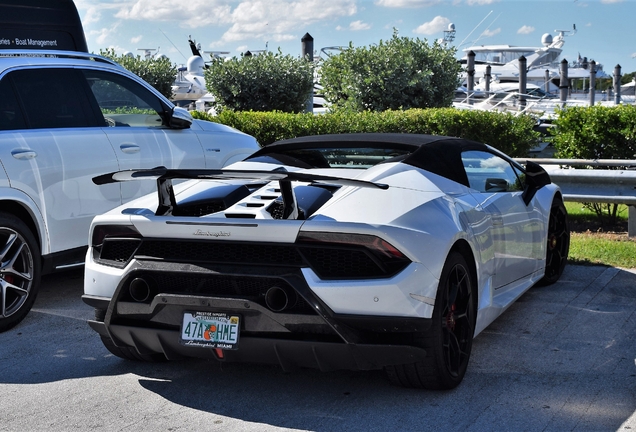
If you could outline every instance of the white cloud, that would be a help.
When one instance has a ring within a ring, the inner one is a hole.
[[[486,37],[491,37],[500,33],[501,32],[501,28],[498,28],[494,30],[488,30],[488,29],[481,33],[481,36]]]
[[[517,34],[529,34],[534,32],[535,31],[535,27],[525,25],[523,26],[517,30]]]
[[[117,34],[120,24],[119,22],[108,28],[105,27],[99,30],[90,31],[89,34],[90,36],[95,38],[96,43],[101,46],[104,46],[109,39],[111,39],[112,35]]]
[[[209,25],[218,25],[230,22],[231,6],[228,1],[222,0],[189,0],[179,3],[177,8],[173,0],[135,0],[132,5],[128,4],[121,6],[115,17],[128,20],[161,21],[173,21],[180,22],[181,27],[193,28],[197,28]]]
[[[367,23],[362,22],[361,20],[357,20],[350,23],[349,28],[352,31],[356,31],[367,30],[371,29],[371,25]]]
[[[141,35],[134,37],[130,39],[131,43],[133,44],[137,44],[142,40],[143,36]]]
[[[466,0],[466,4],[470,6],[474,6],[475,5],[479,6],[484,5],[489,5],[497,2],[500,0]]]
[[[440,16],[436,16],[434,19],[421,25],[414,30],[414,33],[418,34],[431,35],[435,34],[440,33],[447,29],[450,22],[448,18]]]
[[[601,3],[608,4],[621,3],[625,0],[601,0]]]
[[[318,22],[330,21],[338,18],[350,16],[356,13],[357,9],[355,0],[332,0],[327,3],[321,0],[257,0],[253,1],[243,1],[232,11],[230,19],[233,24],[216,44],[227,42],[245,40],[253,38],[264,40],[283,41],[299,39],[299,34],[306,30],[309,25]]]
[[[210,47],[222,46],[226,43],[254,39],[266,41],[285,41],[298,39],[312,23],[329,21],[354,15],[357,11],[357,0],[331,0],[327,2],[320,0],[188,0],[175,6],[174,0],[129,0],[116,3],[119,9],[114,17],[124,20],[142,20],[146,22],[174,22],[183,28],[193,29],[212,26],[226,30],[221,39],[211,43]],[[367,25],[359,22],[358,26]]]
[[[81,20],[83,25],[86,25],[94,23],[99,22],[101,18],[101,12],[99,8],[95,7],[89,7],[84,15]]]
[[[441,0],[378,0],[374,3],[379,6],[394,8],[412,8],[429,7],[441,3]]]

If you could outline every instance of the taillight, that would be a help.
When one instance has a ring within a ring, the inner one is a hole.
[[[141,235],[133,225],[98,225],[93,230],[92,240],[91,244],[93,247],[97,247],[101,246],[106,238],[136,239],[141,238]]]
[[[301,243],[318,242],[339,245],[362,246],[382,255],[384,255],[390,258],[406,259],[406,257],[395,247],[383,239],[372,235],[340,233],[320,232],[305,232],[299,234],[297,241]]]
[[[374,235],[321,232],[304,232],[298,235],[296,244],[300,247],[300,251],[313,270],[321,277],[326,279],[349,278],[366,278],[389,277],[404,269],[411,262],[401,251],[385,240]]]

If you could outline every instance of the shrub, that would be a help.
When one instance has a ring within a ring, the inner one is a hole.
[[[157,90],[163,95],[168,98],[172,98],[172,88],[177,72],[177,68],[166,58],[152,58],[142,59],[141,56],[131,57],[123,55],[116,55],[114,49],[110,48],[105,50],[100,50],[100,55],[112,59],[128,70],[137,75]]]
[[[556,150],[556,158],[605,159],[633,159],[636,155],[636,107],[631,105],[622,105],[610,107],[597,105],[592,107],[568,107],[559,111],[554,123],[556,127],[553,132],[553,144]]]
[[[367,47],[355,48],[350,44],[348,48],[324,61],[320,68],[320,82],[324,90],[324,96],[334,109],[344,108],[356,111],[382,111],[414,108],[447,107],[451,105],[455,90],[459,84],[459,74],[461,67],[455,58],[456,48],[448,48],[435,41],[432,46],[424,40],[399,37],[395,31],[393,37],[388,41]]]
[[[228,60],[222,59],[215,59],[205,71],[206,86],[216,100],[214,106],[218,113],[228,109],[236,111],[271,111],[275,110],[295,113],[304,111],[308,100],[313,90],[313,63],[304,59],[282,54],[280,50],[277,54],[267,52],[257,55],[237,57]]]
[[[597,105],[592,107],[569,107],[559,111],[555,122],[553,144],[556,150],[555,156],[559,158],[586,159],[634,159],[636,155],[636,107],[631,105],[623,105],[608,107]],[[618,215],[618,204],[606,203],[583,203],[585,207],[594,212],[601,220],[610,225],[615,225]],[[622,167],[613,167],[617,169]]]
[[[507,113],[480,111],[464,111],[451,108],[441,109],[416,109],[397,111],[372,112],[368,111],[356,113],[340,111],[319,115],[308,113],[294,114],[278,112],[234,112],[224,111],[215,117],[204,113],[192,112],[195,117],[228,125],[255,137],[261,145],[267,145],[278,140],[310,135],[365,132],[384,132],[429,134],[461,137],[487,143],[500,150],[514,157],[526,157],[529,151],[538,141],[538,133],[532,131],[536,121],[531,117],[523,115],[517,116]]]

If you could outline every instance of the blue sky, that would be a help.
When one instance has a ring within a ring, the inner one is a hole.
[[[231,57],[247,50],[280,49],[285,54],[300,55],[302,35],[309,33],[314,39],[315,50],[328,46],[366,46],[392,37],[394,27],[403,36],[432,41],[443,37],[450,23],[455,24],[456,32],[454,43],[459,53],[470,45],[503,44],[539,47],[543,33],[557,34],[555,30],[571,30],[576,25],[576,34],[567,37],[562,57],[570,61],[576,60],[579,54],[604,65],[605,72],[610,72],[620,63],[623,73],[636,71],[636,0],[554,0],[550,1],[488,0],[184,0],[75,0],[86,32],[89,50],[96,52],[103,48],[113,47],[119,53],[145,48],[157,49],[178,64],[184,64],[190,55],[187,39],[190,35],[207,51],[229,51]]]

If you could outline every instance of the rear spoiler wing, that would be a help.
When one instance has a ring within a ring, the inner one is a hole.
[[[314,174],[303,172],[291,172],[282,167],[271,171],[259,170],[190,169],[168,169],[163,166],[151,169],[139,169],[119,171],[98,176],[93,178],[93,182],[97,185],[103,185],[117,182],[152,179],[156,180],[159,204],[156,212],[157,216],[170,215],[177,205],[173,187],[172,180],[179,179],[219,180],[246,180],[275,181],[279,182],[283,204],[283,219],[295,219],[298,214],[297,202],[290,182],[303,182],[318,185],[332,185],[376,188],[385,190],[390,187],[385,184],[347,178]]]

